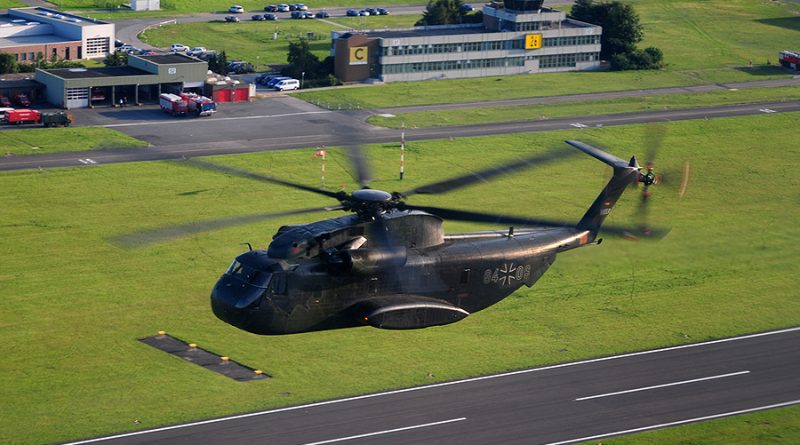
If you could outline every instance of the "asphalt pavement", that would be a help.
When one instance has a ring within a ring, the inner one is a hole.
[[[351,444],[452,444],[457,445],[510,444],[566,444],[800,404],[800,326],[785,330],[581,361],[381,393],[246,414],[73,443],[136,444],[230,444],[313,445],[344,442]]]

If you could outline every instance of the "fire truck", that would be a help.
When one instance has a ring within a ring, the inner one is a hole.
[[[781,65],[787,68],[795,69],[796,70],[800,70],[800,53],[786,50],[779,53],[779,60]]]
[[[188,112],[194,113],[198,116],[208,116],[217,112],[216,104],[213,100],[207,97],[193,93],[183,92],[179,96],[186,101],[188,106]]]
[[[162,111],[174,115],[185,115],[188,110],[188,103],[180,96],[168,93],[162,93],[159,97],[159,103]]]
[[[30,109],[14,109],[5,111],[3,122],[9,124],[37,123],[41,122],[41,114],[39,111]]]

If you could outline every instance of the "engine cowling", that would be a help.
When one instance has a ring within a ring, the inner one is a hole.
[[[373,274],[382,270],[404,266],[407,260],[407,251],[403,246],[390,249],[373,249],[341,250],[329,254],[328,264],[330,272],[334,274],[353,273],[366,275]]]

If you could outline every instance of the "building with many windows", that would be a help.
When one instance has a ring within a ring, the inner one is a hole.
[[[42,7],[11,8],[6,15],[0,15],[0,53],[14,54],[18,62],[22,63],[56,59],[74,60],[104,57],[114,49],[115,29],[114,24],[88,18]]]
[[[569,18],[563,12],[542,7],[542,0],[506,0],[502,3],[496,1],[483,7],[483,24],[435,26],[393,30],[358,32],[332,32],[332,53],[334,57],[335,75],[344,82],[374,79],[386,82],[452,78],[478,77],[530,73],[588,70],[600,67],[600,39],[603,28]]]

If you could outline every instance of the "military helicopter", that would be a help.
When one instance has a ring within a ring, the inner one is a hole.
[[[254,334],[276,335],[365,326],[387,329],[417,329],[457,322],[504,299],[522,286],[532,287],[552,265],[559,253],[601,242],[597,232],[662,237],[668,231],[648,227],[632,228],[603,226],[603,222],[625,190],[631,185],[644,185],[641,206],[646,206],[650,186],[659,182],[651,164],[643,169],[634,155],[628,162],[583,142],[568,139],[566,143],[612,167],[614,175],[577,223],[406,204],[406,200],[416,194],[441,194],[501,175],[561,159],[578,152],[562,150],[536,155],[501,166],[400,192],[391,193],[369,188],[369,170],[359,147],[350,147],[349,155],[362,188],[351,193],[331,191],[195,159],[181,161],[194,167],[294,188],[336,199],[339,205],[228,219],[138,233],[116,241],[125,245],[171,238],[179,234],[288,215],[340,210],[350,214],[312,223],[281,226],[266,249],[252,249],[236,257],[211,290],[211,307],[216,316],[227,323]],[[444,219],[505,224],[505,230],[445,234],[443,228]]]

